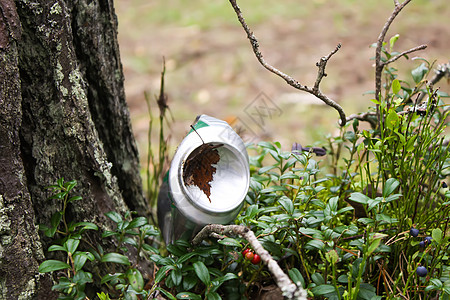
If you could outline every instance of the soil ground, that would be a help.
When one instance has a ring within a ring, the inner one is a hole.
[[[142,156],[147,152],[148,113],[143,92],[158,95],[163,56],[166,62],[165,86],[174,120],[171,126],[172,146],[178,145],[196,116],[203,113],[230,121],[238,119],[237,125],[247,141],[269,140],[280,141],[287,151],[294,141],[306,145],[313,145],[327,134],[337,134],[338,113],[314,97],[289,86],[281,79],[265,70],[257,61],[228,1],[138,0],[120,0],[115,2],[119,23],[119,40],[125,76],[126,93],[131,113],[133,126]],[[376,41],[380,31],[393,9],[393,0],[364,1],[342,0],[301,1],[297,0],[247,0],[240,3],[244,15],[259,41],[261,50],[267,62],[306,85],[314,85],[317,69],[315,63],[341,43],[343,47],[330,60],[327,67],[328,76],[323,80],[321,87],[323,92],[343,106],[347,115],[367,111],[372,95],[363,93],[374,89],[373,48],[368,47]],[[429,49],[411,54],[409,62],[402,58],[393,67],[399,68],[400,78],[411,82],[410,71],[422,62],[410,59],[418,55],[439,64],[450,60],[450,7],[447,0],[418,0],[410,3],[400,14],[387,34],[388,39],[399,32],[400,38],[394,49],[401,51],[426,43]],[[449,82],[444,80],[439,83],[442,91],[450,92]],[[153,116],[158,114],[157,103],[153,101]]]

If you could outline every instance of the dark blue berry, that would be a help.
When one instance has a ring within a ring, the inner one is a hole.
[[[426,246],[424,241],[420,241],[419,244],[420,247],[425,248],[425,246]]]
[[[425,238],[425,242],[427,245],[431,244],[432,238],[433,237],[428,236],[426,237]]]
[[[413,237],[417,237],[419,233],[419,229],[415,228],[411,228],[410,231],[410,235]]]
[[[421,277],[425,277],[426,276],[428,272],[426,268],[427,267],[422,266],[418,266],[416,270],[417,275]]]

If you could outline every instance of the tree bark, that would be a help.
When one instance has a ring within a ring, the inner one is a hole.
[[[68,213],[72,220],[93,222],[101,226],[105,223],[104,212],[115,211],[137,210],[141,215],[148,215],[147,204],[143,196],[140,176],[137,150],[131,129],[129,112],[125,101],[122,70],[117,39],[117,23],[112,0],[91,1],[87,0],[0,0],[0,223],[0,298],[10,299],[49,298],[52,283],[50,277],[38,273],[37,268],[44,259],[50,241],[38,234],[37,224],[49,224],[52,214],[61,209],[61,203],[56,200],[49,200],[46,187],[62,177],[68,180],[77,180],[76,194],[82,196],[84,200],[73,202]]]

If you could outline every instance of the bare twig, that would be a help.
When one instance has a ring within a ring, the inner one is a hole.
[[[316,81],[313,89],[303,85],[293,78],[269,64],[265,61],[262,54],[259,49],[259,44],[255,36],[245,21],[241,11],[235,0],[229,0],[232,6],[235,11],[239,21],[247,34],[248,39],[249,39],[254,53],[261,65],[269,71],[284,79],[289,85],[299,90],[312,94],[330,106],[337,110],[340,116],[340,125],[344,126],[346,122],[346,117],[343,108],[338,104],[320,91],[319,86],[322,78],[326,76],[325,69],[327,63],[331,56],[337,52],[341,46],[340,44],[328,55],[321,58],[319,62],[316,64],[319,69]]]
[[[381,51],[384,39],[390,26],[396,17],[400,12],[411,0],[406,0],[401,4],[396,0],[394,0],[395,6],[394,10],[384,25],[382,30],[377,40],[377,44],[375,54],[376,71],[375,82],[376,86],[375,91],[375,95],[378,100],[380,100],[381,86],[381,77],[382,71],[385,65],[381,59]]]
[[[359,120],[360,121],[364,121],[369,123],[373,129],[377,127],[377,123],[376,119],[377,115],[375,112],[364,112],[366,113],[357,114],[353,114],[347,117],[346,121],[349,122],[355,119]]]
[[[411,0],[406,0],[400,4],[398,0],[394,0],[395,8],[386,22],[383,27],[378,38],[375,53],[375,95],[376,99],[381,101],[381,80],[383,68],[390,63],[394,62],[401,57],[412,52],[425,49],[428,46],[423,45],[410,49],[399,54],[384,62],[381,59],[382,48],[385,37],[390,26],[396,17],[400,12]],[[379,105],[377,105],[377,113],[378,123],[380,122],[380,118]]]
[[[385,62],[383,62],[383,65],[386,65],[391,63],[397,60],[401,57],[410,53],[417,51],[422,50],[428,47],[424,44],[419,46],[418,46],[405,51],[391,58]]]
[[[302,288],[300,283],[293,284],[290,279],[283,271],[278,264],[263,247],[256,237],[253,231],[242,225],[227,225],[227,226],[216,224],[211,224],[205,226],[192,240],[193,246],[197,245],[203,240],[216,235],[237,235],[242,237],[248,241],[256,253],[260,256],[262,261],[266,265],[273,276],[278,286],[282,291],[284,296],[288,299],[306,300],[307,292]]]

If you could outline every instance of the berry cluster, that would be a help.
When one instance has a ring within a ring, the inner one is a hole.
[[[254,251],[250,250],[252,249],[246,248],[242,253],[245,259],[251,261],[251,263],[256,265],[256,264],[260,263],[261,259],[261,257],[257,254],[252,252]]]
[[[425,277],[426,276],[428,272],[425,266],[419,265],[416,270],[416,274],[421,277]],[[432,237],[428,236],[426,236],[423,240],[419,242],[419,246],[423,248],[424,248],[428,245],[430,245],[432,241]],[[410,231],[410,235],[413,237],[417,237],[419,234],[419,229],[412,227],[411,227]]]

